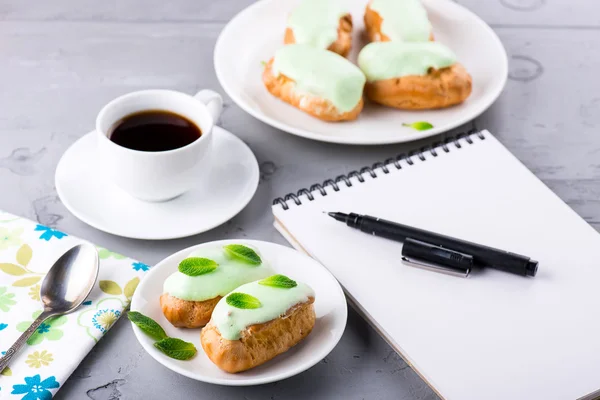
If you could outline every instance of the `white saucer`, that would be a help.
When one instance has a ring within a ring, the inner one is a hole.
[[[492,29],[476,15],[460,5],[448,0],[422,0],[432,24],[435,40],[445,44],[457,54],[458,59],[473,77],[473,90],[471,96],[461,105],[440,110],[418,111],[403,111],[367,103],[357,120],[343,123],[327,123],[312,117],[270,95],[262,83],[263,62],[268,61],[282,45],[287,16],[301,0],[262,0],[254,3],[235,16],[222,31],[215,46],[214,61],[217,76],[224,89],[237,105],[256,118],[283,131],[318,141],[360,145],[374,145],[407,142],[435,135],[466,123],[485,111],[498,97],[505,85],[508,73],[508,61],[504,47]],[[353,48],[348,58],[355,63],[359,51],[366,44],[361,36],[364,29],[363,17],[367,0],[345,0],[352,15],[353,25]],[[401,124],[425,121],[434,125],[433,129],[418,131]]]
[[[86,135],[73,144],[64,154],[58,164],[55,176],[55,183],[58,194],[62,202],[71,213],[84,222],[100,230],[120,236],[141,239],[171,239],[189,236],[209,230],[229,220],[241,211],[251,200],[257,188],[259,180],[259,168],[256,158],[248,146],[233,134],[219,127],[214,127],[213,149],[214,163],[205,184],[167,202],[152,203],[135,199],[105,179],[97,170],[101,167],[95,157],[96,144],[93,132]]]
[[[307,370],[325,357],[338,343],[344,331],[347,319],[347,307],[345,297],[340,285],[330,272],[315,260],[293,249],[269,242],[242,240],[225,240],[194,246],[180,251],[158,263],[146,275],[137,288],[132,300],[131,309],[150,317],[159,323],[169,336],[178,338],[193,343],[199,352],[194,358],[188,361],[180,361],[167,357],[153,346],[154,341],[133,325],[136,337],[145,350],[157,361],[173,371],[193,379],[215,384],[234,386],[243,386],[263,384],[287,378]],[[258,248],[263,258],[269,262],[276,272],[310,285],[315,291],[315,309],[317,320],[313,330],[306,339],[285,353],[256,368],[237,374],[226,373],[213,364],[205,354],[200,343],[200,329],[182,329],[173,327],[163,315],[158,299],[163,292],[163,284],[166,278],[178,269],[178,264],[194,250],[206,246],[225,245],[230,243],[248,244]]]

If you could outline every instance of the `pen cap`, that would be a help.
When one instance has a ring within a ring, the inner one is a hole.
[[[538,267],[538,262],[534,260],[529,260],[526,265],[526,275],[529,276],[533,277],[536,275]]]
[[[409,260],[416,262],[425,262],[431,268],[436,268],[444,270],[453,270],[468,275],[473,265],[473,256],[439,246],[409,238],[404,241],[402,252],[402,256]]]

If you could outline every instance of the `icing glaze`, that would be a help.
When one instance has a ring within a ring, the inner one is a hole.
[[[395,78],[410,75],[426,75],[431,67],[437,69],[448,67],[456,63],[456,56],[450,49],[438,42],[407,43],[405,42],[373,42],[364,47],[360,53],[358,59],[358,64],[366,76],[369,82]]]
[[[243,284],[273,275],[273,270],[263,258],[261,265],[256,266],[245,263],[232,258],[226,254],[221,246],[202,248],[190,253],[188,257],[199,257],[211,259],[218,263],[218,267],[212,272],[197,276],[188,276],[178,271],[169,276],[164,282],[163,291],[174,297],[184,300],[193,301],[202,301],[225,295]],[[259,254],[258,249],[252,248]]]
[[[314,297],[314,290],[305,284],[298,281],[298,286],[291,288],[281,288],[261,285],[256,281],[238,287],[234,292],[248,294],[257,298],[261,303],[261,307],[253,309],[240,309],[227,304],[226,298],[221,299],[216,306],[212,315],[212,322],[220,332],[222,337],[228,340],[238,340],[242,331],[251,325],[263,323],[270,321],[283,315],[288,309],[297,304],[308,301],[309,297]]]
[[[348,13],[343,4],[342,0],[304,0],[290,15],[287,22],[287,27],[293,30],[295,42],[299,44],[305,44],[325,49],[337,40],[339,21],[341,17]]]
[[[340,112],[348,112],[355,108],[362,98],[365,77],[359,68],[343,57],[330,51],[299,44],[292,44],[280,48],[275,54],[272,69],[275,76],[282,74],[295,81],[297,90],[302,92],[320,97],[330,101]]]
[[[430,40],[432,28],[427,16],[427,12],[419,0],[373,0],[370,4],[370,8],[378,13],[383,20],[381,26],[380,30],[393,41],[424,42]]]

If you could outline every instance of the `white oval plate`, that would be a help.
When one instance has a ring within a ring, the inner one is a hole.
[[[496,100],[506,83],[508,68],[507,55],[499,39],[489,26],[473,13],[456,3],[445,0],[422,0],[433,26],[435,39],[448,46],[457,54],[459,60],[473,77],[473,93],[463,104],[446,109],[430,111],[403,111],[372,104],[365,104],[364,110],[356,121],[337,123],[324,122],[310,116],[270,95],[261,82],[262,62],[269,60],[277,49],[282,46],[287,15],[302,0],[261,0],[248,7],[232,19],[220,34],[215,48],[214,59],[216,74],[225,91],[241,108],[259,120],[284,131],[300,136],[320,141],[356,145],[374,145],[407,142],[435,135],[466,123],[481,114]],[[367,0],[346,0],[352,13],[354,27],[353,48],[349,58],[355,62],[358,53],[365,43],[360,34],[364,29],[363,17]],[[401,125],[418,121],[429,121],[435,128],[425,131],[418,131]]]
[[[259,181],[259,168],[256,158],[248,146],[239,138],[222,128],[214,127],[213,150],[213,162],[207,178],[201,185],[172,200],[164,202],[145,202],[132,197],[107,180],[100,171],[101,165],[96,159],[95,154],[96,144],[93,132],[84,136],[74,143],[63,155],[58,164],[55,175],[55,185],[61,201],[69,211],[82,221],[100,230],[120,236],[139,239],[158,240],[179,238],[194,235],[211,229],[229,220],[241,211],[249,202],[256,192]]]
[[[276,381],[290,377],[306,370],[322,360],[336,345],[342,336],[347,321],[347,307],[345,297],[337,280],[320,264],[311,258],[293,249],[269,242],[245,240],[224,240],[193,246],[171,255],[152,268],[138,286],[132,300],[131,309],[151,317],[161,325],[169,336],[180,338],[194,344],[198,350],[198,354],[190,361],[180,361],[167,357],[153,346],[154,341],[146,335],[134,325],[133,329],[137,338],[145,350],[157,361],[173,371],[193,379],[210,383],[234,386],[245,386],[262,384]],[[306,339],[285,353],[256,368],[237,374],[232,374],[222,371],[211,362],[202,349],[200,342],[200,329],[182,329],[173,327],[166,319],[162,313],[159,301],[165,279],[178,269],[178,265],[191,251],[207,246],[231,244],[229,243],[249,244],[259,249],[263,258],[269,261],[276,272],[306,283],[315,290],[315,309],[317,320],[313,330]]]

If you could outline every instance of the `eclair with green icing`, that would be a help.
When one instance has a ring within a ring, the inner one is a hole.
[[[358,58],[358,64],[367,77],[367,83],[365,87],[365,94],[371,101],[387,106],[405,110],[437,109],[447,107],[461,103],[469,96],[472,90],[472,81],[471,77],[464,67],[458,63],[455,54],[445,46],[438,42],[407,43],[403,42],[373,42],[364,47]]]
[[[343,0],[303,0],[290,14],[287,21],[284,42],[286,44],[304,44],[323,49],[329,50],[339,54],[345,57],[350,51],[352,44],[352,18],[345,5]]]
[[[416,42],[426,42],[434,39],[431,24],[428,18],[426,10],[419,0],[370,0],[366,8],[364,19],[366,31],[367,35],[371,41],[393,41]]]
[[[267,277],[273,274],[273,270],[261,257],[258,250],[245,245],[231,244],[231,245],[202,248],[193,252],[179,264],[178,271],[169,276],[164,282],[163,293],[160,298],[160,303],[163,313],[169,322],[177,327],[188,328],[198,328],[207,324],[217,303],[225,295],[243,284]]]
[[[357,119],[363,107],[363,91],[366,79],[364,75],[359,68],[343,57],[330,51],[300,44],[285,45],[276,52],[274,57],[266,64],[263,74],[263,82],[268,91],[274,96],[315,117],[325,121],[344,121]]]
[[[210,323],[201,331],[201,344],[209,359],[222,370],[232,373],[248,370],[264,363],[285,352],[308,336],[315,324],[316,317],[313,305],[315,298],[314,291],[307,285],[293,280],[283,275],[275,275],[268,278],[241,286],[221,300],[215,308]]]

